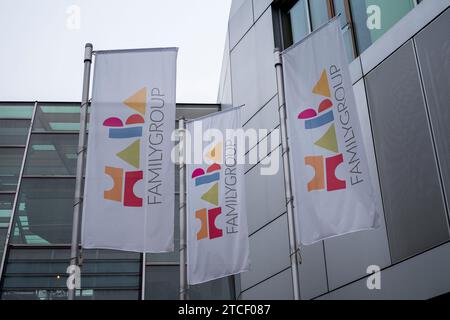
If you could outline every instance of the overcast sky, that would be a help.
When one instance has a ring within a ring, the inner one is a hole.
[[[162,47],[179,47],[177,79],[177,102],[215,103],[217,99],[219,80],[231,0],[0,0],[0,101],[80,101],[81,93],[84,45],[87,41],[93,43],[95,50]]]

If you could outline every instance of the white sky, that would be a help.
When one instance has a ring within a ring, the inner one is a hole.
[[[219,80],[231,0],[0,0],[0,101],[79,101],[81,97],[84,46],[86,42],[92,42],[95,50],[160,47],[179,47],[177,79],[177,102],[196,103],[215,103],[217,99]],[[70,29],[67,24],[75,21],[67,10],[73,5],[80,7],[80,29]]]

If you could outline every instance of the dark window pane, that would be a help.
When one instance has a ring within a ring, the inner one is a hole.
[[[38,248],[34,249],[11,249],[6,267],[1,299],[54,300],[67,299],[66,279],[67,281],[66,269],[69,263],[69,249],[47,249]],[[84,300],[107,299],[139,299],[140,267],[141,263],[139,254],[116,252],[105,250],[87,250],[82,253],[85,258],[81,272],[81,290],[77,290],[76,299]]]
[[[233,289],[232,282],[233,277],[226,277],[201,284],[192,286],[189,287],[189,298],[193,300],[227,300],[234,299]]]
[[[146,275],[145,300],[178,300],[179,296],[179,266],[146,266]],[[189,287],[189,298],[196,300],[208,300],[215,299],[228,300],[233,298],[231,283],[231,278],[228,277]]]
[[[340,15],[341,28],[347,25],[348,24],[348,20],[346,16],[345,4],[344,1],[346,0],[333,0],[334,10],[336,16]]]
[[[366,50],[369,46],[377,40],[411,10],[414,8],[414,0],[350,0],[353,19],[359,52],[361,53]]]
[[[48,179],[24,178],[22,182],[18,205],[16,209],[14,223],[14,233],[12,238],[12,242],[18,244],[69,244],[71,240],[72,230],[72,221],[75,179]]]
[[[333,0],[334,6],[335,16],[340,15],[340,20],[344,39],[344,43],[346,50],[348,61],[351,62],[355,58],[354,54],[353,45],[353,38],[351,30],[351,27],[349,23],[349,17],[347,16],[345,7],[344,0]]]
[[[306,1],[304,0],[300,0],[295,4],[289,12],[290,20],[291,20],[292,32],[293,42],[295,43],[299,41],[305,37],[309,33],[308,20]]]
[[[4,194],[0,194],[0,257],[2,256],[7,235],[7,231],[9,226],[10,218],[13,206],[14,196],[15,195]]]
[[[31,137],[30,145],[26,162],[24,175],[75,175],[76,173],[78,139],[78,135],[72,134],[33,134]]]
[[[176,113],[176,119],[179,119],[183,117],[189,120],[189,119],[193,119],[201,117],[219,111],[219,105],[209,104],[201,104],[197,105],[193,104],[177,104]],[[176,128],[178,128],[178,123],[177,121]]]
[[[0,145],[25,145],[29,129],[30,124],[30,120],[0,120]]]
[[[0,119],[30,119],[32,118],[33,110],[34,106],[30,104],[0,104]]]
[[[15,191],[17,186],[18,179],[22,162],[23,152],[24,154],[24,148],[0,148],[0,191]]]
[[[327,2],[329,1],[327,0],[312,0],[314,1],[309,1],[311,20],[311,22],[313,30],[315,30],[326,23],[329,19]]]
[[[179,266],[146,266],[146,273],[145,300],[178,300],[179,296]]]
[[[12,194],[0,194],[0,229],[3,228],[8,228],[12,209],[13,207],[14,195]]]
[[[51,105],[39,105],[37,109],[33,128],[33,132],[73,131],[79,131],[80,127],[80,104],[64,105]]]

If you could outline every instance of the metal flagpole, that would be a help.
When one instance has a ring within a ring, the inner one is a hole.
[[[83,81],[82,98],[80,110],[80,124],[79,141],[77,155],[77,164],[76,179],[74,203],[71,250],[70,261],[70,266],[79,266],[79,232],[81,212],[82,198],[81,190],[82,190],[83,175],[85,163],[86,137],[86,127],[87,111],[89,100],[90,74],[91,69],[93,48],[92,44],[87,43],[85,47],[84,64],[84,72]],[[75,288],[69,288],[68,295],[68,299],[73,300],[75,296]]]
[[[284,177],[288,225],[290,252],[290,257],[292,277],[293,284],[294,298],[296,300],[300,300],[300,291],[298,271],[298,264],[301,263],[301,259],[300,252],[297,246],[295,227],[294,221],[293,202],[294,198],[293,197],[291,181],[291,175],[289,157],[289,151],[286,118],[286,108],[283,73],[280,49],[276,48],[274,52],[275,56],[275,63],[278,91],[279,112],[282,146],[282,153],[284,169]]]
[[[179,296],[180,300],[188,300],[187,268],[186,263],[186,197],[185,191],[186,183],[186,166],[185,162],[186,144],[185,123],[185,119],[183,118],[179,120],[179,176],[180,180],[179,187],[179,199],[180,207],[179,205],[180,223],[180,289]]]

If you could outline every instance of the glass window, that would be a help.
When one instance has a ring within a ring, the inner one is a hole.
[[[300,0],[293,6],[291,10],[289,10],[289,15],[291,23],[293,43],[297,42],[304,38],[309,32],[309,26],[307,10],[307,5],[306,0]]]
[[[7,235],[7,232],[9,225],[10,218],[13,206],[14,196],[14,194],[0,194],[0,257],[2,256]]]
[[[7,235],[7,228],[0,228],[0,257],[2,257],[4,250],[5,243]]]
[[[336,16],[340,14],[340,18],[341,26],[343,31],[344,43],[349,63],[355,58],[355,53],[353,43],[353,38],[351,26],[349,22],[349,18],[347,15],[345,4],[344,1],[346,0],[333,0],[334,10]]]
[[[26,143],[28,133],[30,124],[30,120],[0,120],[0,146],[25,145]]]
[[[24,148],[0,148],[0,191],[15,191],[17,187],[17,184],[19,177],[20,170],[22,162],[22,158],[24,153]]]
[[[360,54],[364,51],[373,43],[381,37],[385,33],[414,7],[414,0],[350,0],[353,22],[355,30],[358,47]]]
[[[9,105],[0,104],[0,119],[31,119],[32,117],[34,106],[31,104],[7,104]]]
[[[78,134],[33,134],[31,137],[30,146],[28,152],[24,175],[75,175],[76,173],[78,138]]]
[[[146,275],[145,282],[146,280],[145,291],[145,300],[179,300],[179,266],[146,266]]]
[[[66,269],[69,263],[69,249],[11,249],[6,267],[1,299],[54,300],[67,299],[66,282],[67,278]],[[81,272],[81,281],[82,289],[76,291],[76,299],[84,300],[105,299],[138,299],[140,283],[140,255],[135,253],[132,257],[127,253],[119,253],[111,257],[97,252],[106,250],[86,250],[85,258]]]
[[[75,131],[79,131],[80,127],[80,104],[74,104],[72,105],[39,105],[37,109],[33,127],[34,132]]]
[[[74,194],[75,188],[75,179],[60,179],[24,178],[22,181],[18,204],[15,214],[14,223],[14,231],[11,243],[18,244],[67,244],[71,242],[72,230],[72,221]]]
[[[233,294],[234,287],[233,282],[233,277],[226,277],[198,285],[190,286],[189,291],[189,298],[193,300],[227,300],[234,299],[234,292]]]
[[[3,228],[8,228],[12,209],[13,208],[14,194],[0,194],[0,229]],[[1,245],[0,248],[1,250]]]
[[[329,19],[328,6],[328,0],[314,0],[309,2],[311,19],[312,29],[315,30],[326,23]]]
[[[145,299],[148,300],[179,300],[179,266],[146,266],[146,276]],[[232,291],[231,277],[228,277],[189,287],[189,298],[195,300],[230,300],[234,298]]]

